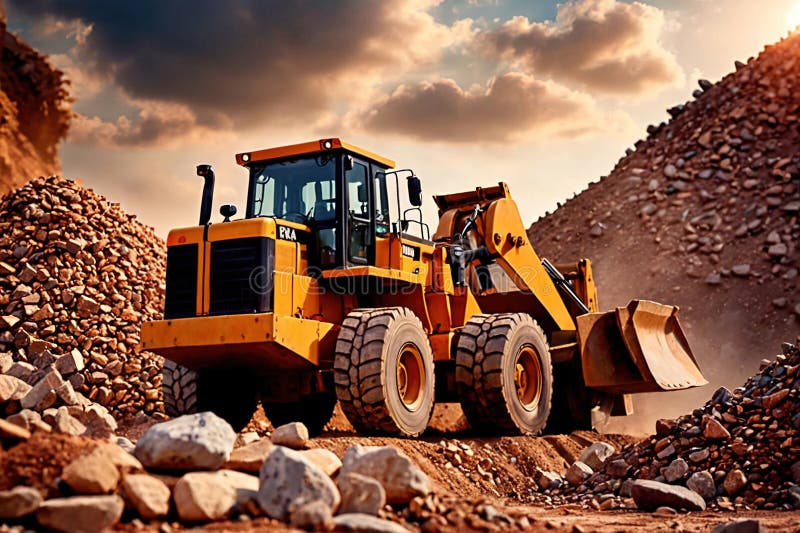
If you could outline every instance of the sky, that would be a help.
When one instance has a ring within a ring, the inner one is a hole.
[[[218,177],[214,206],[233,202],[244,213],[248,175],[234,160],[235,153],[336,136],[397,161],[399,168],[413,168],[423,182],[425,220],[435,225],[436,211],[430,196],[507,182],[527,225],[608,172],[628,148],[645,135],[647,125],[667,120],[666,109],[689,99],[700,77],[715,81],[800,23],[800,0],[654,0],[646,2],[607,0],[279,0],[227,0],[109,2],[105,0],[7,0],[8,27],[42,52],[70,78],[75,116],[69,135],[60,148],[64,176],[82,181],[166,235],[170,228],[197,224],[202,182],[195,174],[195,164],[212,163]]]

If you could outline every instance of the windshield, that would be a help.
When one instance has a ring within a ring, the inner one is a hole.
[[[328,154],[251,166],[250,172],[250,185],[252,189],[251,212],[253,217],[275,217],[301,223],[307,223],[312,220],[317,221],[330,221],[335,219],[335,164],[336,158]]]

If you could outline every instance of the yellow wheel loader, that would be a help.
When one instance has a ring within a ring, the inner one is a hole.
[[[169,232],[164,319],[143,324],[141,347],[164,356],[163,392],[166,412],[171,416],[211,409],[239,429],[248,422],[259,400],[273,425],[302,420],[312,434],[320,432],[331,416],[337,399],[351,424],[360,432],[417,436],[427,428],[434,402],[459,402],[470,424],[479,432],[535,434],[601,426],[609,415],[631,413],[630,393],[681,389],[705,384],[676,316],[677,309],[643,300],[600,314],[589,259],[558,265],[538,257],[527,237],[520,214],[506,184],[433,197],[439,209],[439,226],[432,235],[421,214],[421,182],[412,170],[394,170],[395,162],[335,138],[238,154],[235,159],[249,174],[245,217],[233,221],[235,206],[221,206],[222,223],[210,224],[214,174],[208,164],[197,167],[205,181],[199,225]]]

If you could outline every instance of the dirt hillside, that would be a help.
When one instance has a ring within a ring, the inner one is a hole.
[[[53,68],[44,56],[33,49],[18,37],[6,31],[5,14],[2,0],[0,3],[0,196],[35,177],[52,175],[61,170],[56,147],[66,134],[71,113],[68,106],[69,98],[63,73]]]
[[[734,386],[756,370],[762,357],[773,354],[783,340],[792,342],[800,330],[800,295],[797,290],[800,198],[800,133],[796,125],[800,111],[800,36],[794,35],[768,47],[746,63],[736,62],[734,71],[715,84],[702,79],[692,101],[669,109],[670,122],[648,127],[648,138],[638,141],[610,173],[532,225],[528,232],[541,256],[563,261],[586,257],[593,261],[601,308],[624,305],[632,298],[651,299],[680,306],[682,321],[702,368],[712,385],[704,389],[659,396],[658,400],[639,397],[640,421],[678,414],[706,400],[717,385]]]

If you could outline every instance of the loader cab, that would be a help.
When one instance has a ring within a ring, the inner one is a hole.
[[[404,185],[391,170],[395,162],[334,139],[317,142],[238,155],[237,160],[250,171],[246,218],[273,217],[278,223],[276,238],[294,240],[307,244],[309,266],[325,270],[333,268],[365,265],[374,266],[379,262],[377,250],[392,233],[400,233],[408,229],[409,224],[400,219],[399,202],[391,203],[400,193],[399,188]]]

